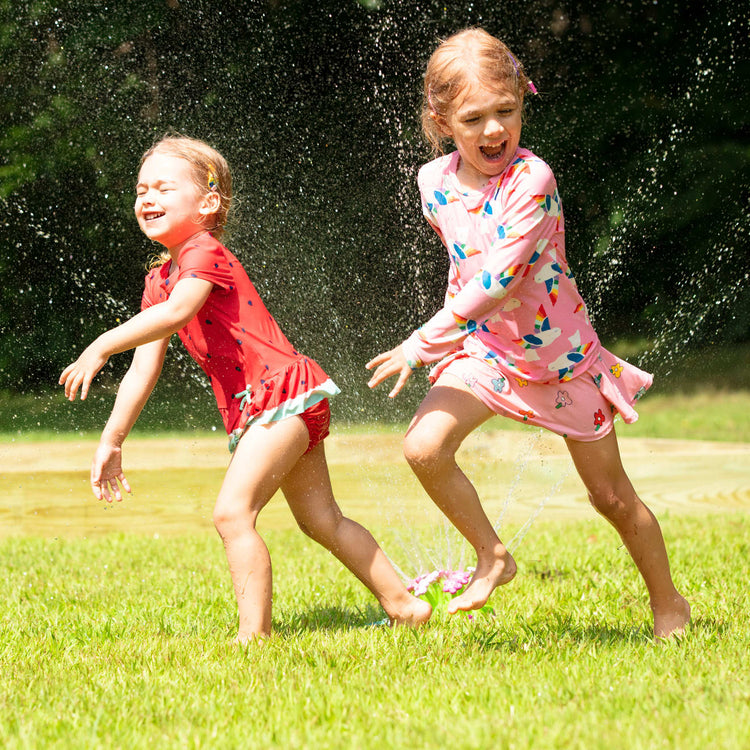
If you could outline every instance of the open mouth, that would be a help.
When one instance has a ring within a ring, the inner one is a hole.
[[[153,212],[155,213],[143,214],[144,221],[148,223],[149,222],[162,217],[165,215],[164,212]]]
[[[507,141],[505,141],[500,144],[494,145],[481,146],[480,150],[485,159],[492,162],[500,161],[505,154]]]

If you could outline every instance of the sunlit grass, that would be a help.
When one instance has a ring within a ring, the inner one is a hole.
[[[521,567],[516,581],[493,595],[494,618],[437,615],[421,632],[371,627],[383,615],[368,592],[328,554],[296,531],[266,533],[275,567],[274,636],[265,646],[233,649],[235,608],[220,542],[213,533],[168,537],[118,535],[76,540],[21,538],[0,540],[4,585],[0,615],[0,741],[3,747],[98,747],[429,748],[447,745],[460,748],[736,748],[750,735],[750,682],[745,663],[749,634],[745,562],[750,551],[750,523],[746,515],[710,514],[701,518],[669,516],[663,523],[677,584],[693,601],[694,625],[681,642],[659,646],[652,640],[645,592],[614,532],[597,519],[563,525],[540,523],[516,553]]]
[[[640,421],[624,428],[623,434],[636,437],[673,438],[730,442],[750,442],[750,421],[745,416],[750,413],[750,390],[725,391],[711,387],[688,393],[680,392],[671,393],[657,392],[650,394],[637,405]],[[96,405],[71,405],[56,393],[23,396],[0,393],[0,442],[57,439],[67,440],[98,436],[111,408],[111,399],[104,399]],[[222,434],[223,426],[210,409],[215,409],[206,395],[207,403],[196,413],[186,404],[161,402],[156,398],[132,433],[142,437],[155,436],[160,437],[193,434],[199,435]],[[335,400],[333,428],[336,432],[361,434],[376,431],[397,435],[405,433],[409,418],[391,420],[370,418],[361,422],[352,422],[343,417],[336,418]],[[499,416],[487,423],[487,428],[523,431],[530,428]]]
[[[514,549],[520,574],[491,599],[496,617],[450,618],[440,612],[419,632],[372,627],[383,615],[372,596],[333,558],[299,532],[281,498],[274,498],[259,520],[274,561],[274,638],[247,651],[231,646],[237,614],[221,544],[211,525],[211,507],[228,459],[223,435],[202,418],[184,421],[185,404],[157,398],[125,449],[135,495],[116,507],[93,501],[87,484],[88,464],[110,401],[70,405],[58,393],[35,397],[0,394],[0,562],[4,584],[0,605],[0,746],[10,748],[381,748],[654,749],[741,748],[750,734],[750,680],[745,664],[749,638],[746,566],[750,548],[747,484],[747,447],[726,442],[750,442],[750,391],[722,391],[711,385],[682,392],[656,391],[639,404],[640,422],[618,428],[627,469],[662,523],[677,584],[693,604],[694,625],[681,641],[657,646],[650,635],[650,617],[643,585],[614,532],[593,513],[559,443],[505,420],[493,420],[468,440],[459,456],[494,519],[515,487],[503,536],[507,541],[547,495],[548,507]],[[405,419],[348,424],[338,417],[327,450],[335,492],[345,512],[367,525],[405,575],[415,575],[423,562],[461,554],[400,455]],[[725,441],[690,450],[680,439]]]
[[[737,442],[750,442],[750,421],[744,417],[750,412],[750,345],[744,344],[715,351],[699,352],[684,357],[674,371],[657,378],[651,391],[637,406],[641,419],[622,433],[630,436]],[[41,390],[33,394],[0,393],[0,441],[39,439],[58,436],[66,440],[70,435],[85,437],[98,433],[109,415],[117,385],[106,381],[96,384],[86,402],[67,403],[60,389]],[[191,381],[183,383],[167,382],[159,384],[134,429],[136,435],[209,434],[222,433],[223,427],[209,390]],[[426,384],[424,373],[417,373],[407,387],[407,392],[393,402],[383,393],[367,391],[363,369],[362,388],[359,393],[343,393],[332,401],[334,431],[356,433],[376,431],[403,433]],[[489,429],[526,430],[525,426],[508,419],[496,418],[488,422]],[[622,342],[615,348],[621,355],[634,356],[644,344]]]

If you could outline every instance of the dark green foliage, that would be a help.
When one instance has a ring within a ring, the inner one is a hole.
[[[365,386],[364,363],[377,352],[396,344],[439,305],[444,290],[445,253],[421,220],[415,181],[417,167],[430,156],[418,132],[421,72],[437,38],[474,23],[504,38],[522,59],[542,94],[531,102],[524,142],[550,163],[558,178],[567,218],[569,256],[603,338],[642,337],[650,343],[649,366],[670,370],[680,352],[694,345],[747,339],[749,305],[746,287],[748,154],[746,106],[746,21],[738,9],[724,2],[580,3],[569,9],[548,0],[443,3],[435,0],[388,2],[270,0],[216,4],[203,0],[112,3],[0,0],[0,201],[5,219],[0,225],[0,387],[29,392],[50,381],[92,336],[138,310],[144,265],[154,249],[140,235],[132,215],[133,187],[140,154],[169,128],[208,140],[227,156],[234,171],[237,198],[227,242],[244,262],[264,299],[296,345],[321,361],[348,394],[340,401],[351,418],[375,403]],[[180,395],[185,367],[179,362],[166,373]],[[109,372],[119,377],[129,357],[119,357]]]

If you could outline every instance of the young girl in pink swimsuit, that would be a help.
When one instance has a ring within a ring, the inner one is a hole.
[[[373,388],[389,377],[399,376],[390,396],[396,396],[416,368],[437,362],[429,374],[433,385],[413,419],[405,439],[405,456],[429,495],[476,550],[477,566],[470,585],[448,608],[453,612],[483,607],[494,588],[510,581],[517,571],[515,562],[496,534],[474,488],[455,462],[455,453],[467,434],[496,414],[547,428],[563,437],[595,508],[617,529],[647,585],[657,638],[681,632],[689,621],[690,606],[673,585],[664,541],[657,520],[636,494],[621,464],[613,423],[618,412],[627,423],[638,419],[633,405],[651,384],[652,377],[602,348],[566,260],[562,209],[554,177],[547,164],[519,145],[525,91],[536,91],[519,61],[504,44],[479,28],[462,31],[440,44],[428,63],[424,84],[423,130],[439,154],[446,139],[452,140],[457,150],[423,166],[418,177],[424,215],[448,250],[450,266],[445,306],[401,345],[374,358],[366,367],[375,369],[369,384]]]
[[[143,234],[167,248],[161,264],[151,270],[146,279],[141,312],[125,323],[99,336],[59,377],[68,398],[74,400],[79,387],[85,400],[92,380],[111,355],[135,348],[132,364],[121,383],[113,410],[105,427],[91,469],[91,486],[97,499],[122,500],[120,486],[131,492],[121,465],[121,447],[159,377],[169,339],[175,332],[209,377],[229,438],[233,455],[213,512],[214,523],[223,541],[239,609],[238,643],[271,634],[271,562],[267,548],[256,529],[257,515],[280,487],[301,529],[340,559],[375,595],[394,624],[420,625],[432,613],[428,603],[411,596],[374,539],[362,526],[343,516],[333,496],[323,445],[329,426],[328,398],[339,390],[317,363],[294,350],[269,313],[236,257],[219,242],[231,200],[231,176],[225,159],[205,143],[190,138],[169,137],[156,144],[142,158],[136,191],[135,214]]]

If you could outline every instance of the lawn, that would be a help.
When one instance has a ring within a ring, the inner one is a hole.
[[[691,597],[695,622],[682,641],[659,645],[651,639],[647,600],[628,557],[609,528],[596,518],[558,523],[538,521],[519,552],[520,571],[515,581],[493,595],[494,616],[447,618],[441,611],[420,632],[372,626],[382,615],[367,591],[328,554],[293,529],[265,533],[275,564],[274,639],[243,651],[230,645],[235,625],[235,611],[220,543],[210,532],[181,535],[108,534],[92,538],[6,538],[0,542],[5,583],[0,621],[1,685],[0,742],[4,748],[436,748],[644,748],[742,748],[750,735],[750,680],[747,669],[748,611],[746,568],[750,545],[750,520],[744,512],[672,515],[662,518],[678,586]]]
[[[448,617],[442,610],[420,631],[376,626],[384,614],[369,593],[331,556],[297,531],[281,497],[273,498],[260,520],[274,563],[274,637],[245,650],[232,646],[237,611],[220,542],[211,525],[211,507],[228,459],[222,435],[183,423],[174,404],[166,421],[151,414],[125,446],[125,466],[135,494],[119,505],[98,504],[88,492],[87,473],[106,399],[70,409],[57,395],[0,397],[0,566],[5,585],[0,603],[0,743],[3,748],[458,748],[679,750],[750,747],[750,671],[747,666],[750,620],[746,570],[750,553],[750,393],[745,386],[725,391],[715,379],[699,388],[650,394],[639,406],[640,422],[618,428],[625,467],[663,527],[676,583],[693,604],[693,623],[685,637],[663,645],[653,641],[646,592],[616,534],[591,510],[559,440],[495,420],[469,438],[459,456],[519,563],[519,576],[490,599],[494,614]],[[327,449],[335,491],[345,512],[369,527],[406,578],[442,565],[467,566],[473,559],[432,508],[399,454],[400,421],[348,425],[339,417]]]
[[[657,374],[655,384],[644,399],[637,404],[640,420],[622,433],[632,437],[674,438],[730,442],[750,442],[750,344],[723,347],[720,351],[707,350],[685,355],[673,373]],[[118,384],[108,376],[100,376],[86,401],[66,402],[60,388],[39,389],[33,393],[23,394],[0,391],[0,441],[37,439],[41,436],[61,438],[97,434],[108,417]],[[201,375],[187,380],[173,377],[158,385],[135,427],[134,434],[146,436],[153,435],[221,432],[222,426],[211,392]],[[353,431],[389,430],[401,434],[427,386],[424,372],[417,373],[396,401],[386,399],[384,390],[370,392],[365,386],[367,373],[363,370],[360,387],[343,393],[332,401],[335,429]],[[508,420],[498,418],[488,423],[488,428],[522,431],[528,428]],[[613,349],[622,356],[632,356],[638,350],[621,343]]]

